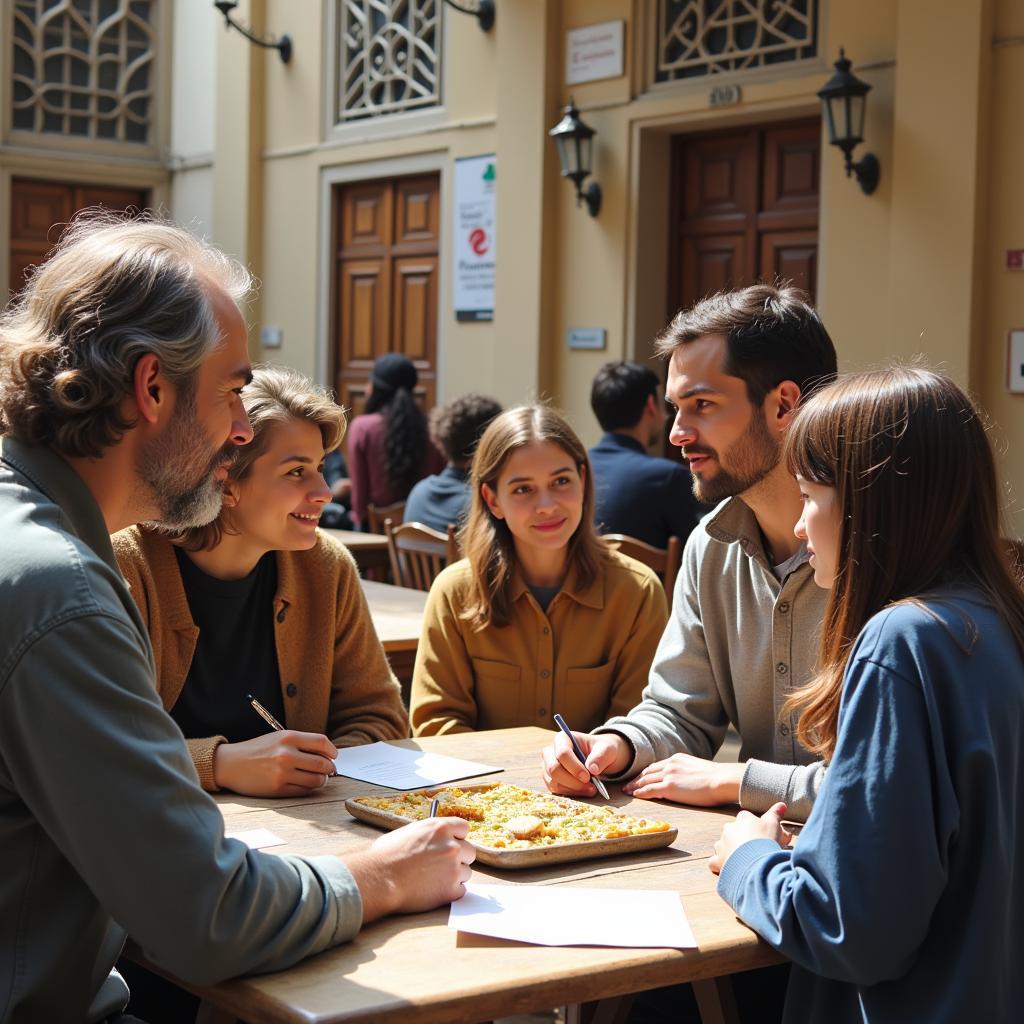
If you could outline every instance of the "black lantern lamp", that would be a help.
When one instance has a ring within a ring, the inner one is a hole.
[[[284,35],[278,40],[264,40],[254,34],[232,18],[231,14],[237,6],[237,0],[215,0],[214,5],[224,16],[226,24],[229,28],[234,28],[254,44],[267,49],[278,49],[282,63],[289,63],[292,53],[292,44],[289,35]]]
[[[584,201],[591,216],[596,216],[600,209],[602,196],[599,184],[594,180],[584,191],[582,182],[591,174],[592,160],[592,139],[596,132],[581,120],[574,103],[571,98],[560,121],[548,134],[556,141],[561,168],[561,175],[575,182],[578,206]]]
[[[860,161],[853,163],[852,156],[853,149],[863,141],[866,95],[872,86],[857,78],[851,71],[851,64],[841,47],[839,60],[834,63],[835,74],[817,94],[821,100],[827,123],[830,143],[840,148],[845,156],[846,173],[848,177],[853,173],[864,193],[870,195],[877,187],[880,171],[879,161],[872,153],[865,154]]]

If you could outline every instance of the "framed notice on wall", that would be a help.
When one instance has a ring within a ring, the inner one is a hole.
[[[493,321],[495,270],[495,227],[496,159],[494,154],[456,160],[454,178],[453,304],[457,321]]]

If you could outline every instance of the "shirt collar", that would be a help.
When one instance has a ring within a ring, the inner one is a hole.
[[[605,573],[599,573],[589,586],[582,588],[577,583],[577,569],[571,569],[559,591],[581,605],[599,610],[603,609],[605,601]],[[529,592],[529,587],[517,566],[513,572],[511,591],[511,598],[513,602],[517,601],[525,594]]]
[[[600,444],[608,444],[623,449],[646,453],[646,449],[639,441],[632,437],[624,434],[612,432],[606,432],[601,439]]]
[[[47,446],[28,445],[9,437],[0,438],[0,460],[29,480],[40,491],[61,508],[73,532],[116,572],[120,573],[102,512],[92,492],[67,461]]]
[[[704,524],[707,532],[713,539],[725,544],[738,543],[746,555],[757,560],[767,568],[773,569],[765,552],[761,531],[753,512],[740,497],[733,497],[725,500],[709,515]],[[794,560],[791,571],[807,562],[808,558],[806,543],[802,543],[798,552],[799,557]]]

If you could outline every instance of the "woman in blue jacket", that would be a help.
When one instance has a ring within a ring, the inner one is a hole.
[[[799,738],[831,763],[812,814],[791,850],[780,804],[760,818],[744,812],[723,831],[711,868],[720,870],[719,891],[742,919],[794,962],[785,1020],[806,1022],[1005,1021],[1019,1018],[1024,1000],[1024,664],[1024,592],[999,531],[1000,492],[987,431],[971,401],[949,378],[920,368],[902,367],[846,377],[810,399],[787,438],[786,457],[801,486],[804,509],[796,534],[806,537],[817,584],[829,589],[818,676],[791,700],[801,711]]]

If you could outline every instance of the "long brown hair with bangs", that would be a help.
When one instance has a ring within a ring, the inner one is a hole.
[[[873,615],[895,602],[920,601],[927,594],[948,586],[973,587],[984,593],[1007,624],[1024,656],[1024,595],[1018,570],[1012,569],[1000,531],[1000,497],[993,454],[982,418],[968,396],[948,376],[917,366],[898,366],[844,377],[808,399],[787,434],[784,457],[791,471],[809,481],[835,488],[840,519],[837,567],[824,615],[818,675],[784,704],[783,716],[799,709],[798,738],[810,750],[828,760],[834,751],[844,673],[856,636]]]
[[[493,515],[482,497],[482,485],[487,484],[493,491],[510,456],[518,449],[531,444],[551,442],[557,445],[571,458],[583,477],[584,488],[582,518],[568,545],[568,565],[578,587],[588,587],[597,577],[608,551],[598,538],[593,524],[594,490],[588,457],[584,446],[566,420],[556,411],[541,404],[512,408],[496,417],[486,429],[476,449],[471,470],[472,503],[460,536],[461,547],[470,564],[472,575],[469,601],[463,615],[476,630],[509,624],[511,610],[511,585],[516,562],[514,539],[506,523]]]

